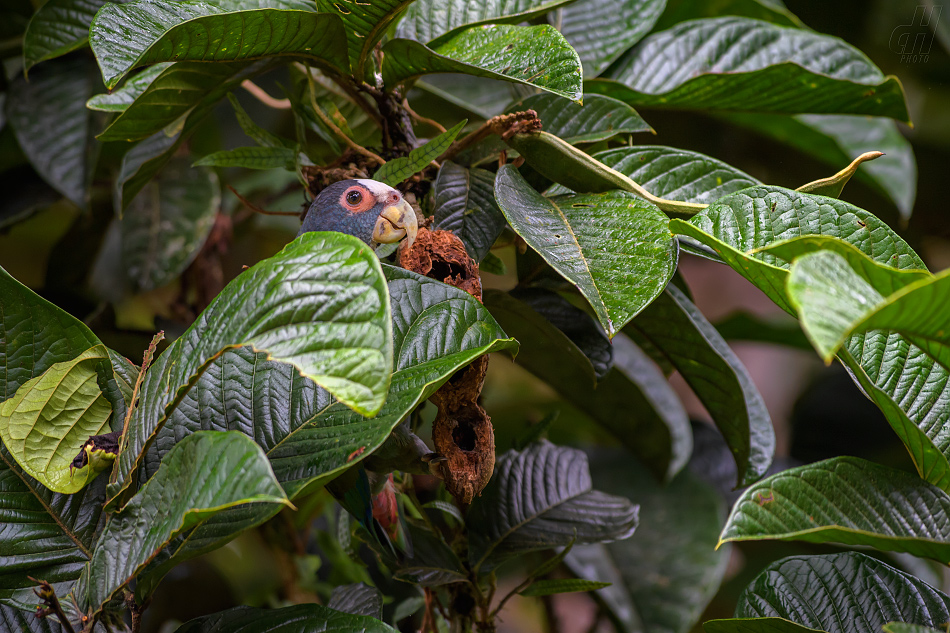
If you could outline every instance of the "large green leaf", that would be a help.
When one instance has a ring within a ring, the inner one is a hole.
[[[514,167],[505,164],[497,173],[495,184],[496,200],[514,230],[558,272],[577,286],[588,301],[608,335],[612,337],[665,288],[676,267],[677,249],[668,229],[668,217],[651,204],[626,192],[616,191],[599,194],[566,195],[548,199],[542,196],[531,187]]]
[[[190,620],[177,629],[174,633],[233,633],[255,631],[273,631],[281,633],[337,632],[356,631],[363,633],[396,633],[394,629],[376,619],[370,617],[345,613],[317,604],[301,604],[277,609],[266,609],[241,606],[214,614]]]
[[[80,594],[80,599],[97,611],[137,574],[153,556],[178,534],[197,525],[219,511],[244,503],[290,504],[275,477],[268,461],[260,447],[240,432],[197,432],[182,440],[166,457],[160,469],[120,512],[113,515],[101,535],[92,556],[85,579],[86,594]]]
[[[207,169],[189,167],[186,159],[178,159],[169,164],[162,172],[160,177],[147,185],[133,200],[121,222],[122,262],[126,276],[138,290],[148,290],[165,285],[175,279],[191,263],[211,230],[220,205],[220,191],[217,176]]]
[[[83,488],[99,471],[88,465],[74,472],[71,464],[88,438],[108,431],[112,407],[99,385],[99,371],[111,371],[108,351],[100,344],[84,352],[72,360],[55,364],[42,374],[22,385],[13,397],[3,402],[0,408],[0,438],[24,471],[54,492],[71,494]]]
[[[17,631],[23,633],[64,633],[65,629],[61,626],[55,617],[43,618],[37,618],[35,612],[17,609],[0,604],[0,628],[7,631]]]
[[[946,369],[950,369],[950,339],[945,307],[950,291],[950,273],[946,272],[916,281],[885,297],[879,290],[851,268],[845,258],[836,253],[824,251],[802,256],[793,262],[788,283],[788,292],[797,309],[806,333],[824,359],[829,362],[849,337],[855,334],[875,330],[889,330],[898,332],[910,342],[924,350]],[[895,271],[891,276],[902,277],[902,273]]]
[[[92,550],[105,496],[106,477],[102,477],[73,495],[55,494],[18,468],[4,448],[0,445],[0,550],[5,554],[0,559],[0,603],[35,612],[36,598],[32,591],[35,584],[28,576],[45,579],[53,585],[59,596],[64,596],[81,573]]]
[[[613,369],[594,385],[596,374],[590,361],[574,342],[530,306],[506,293],[490,290],[485,293],[485,303],[506,330],[520,341],[522,347],[515,361],[552,386],[564,398],[609,431],[629,450],[646,464],[658,479],[665,480],[676,474],[686,464],[692,449],[692,438],[687,414],[665,377],[642,351],[621,335],[614,339]]]
[[[842,115],[804,115],[731,114],[723,116],[727,121],[753,130],[768,137],[774,138],[820,160],[836,169],[840,169],[861,153],[875,150],[884,152],[885,156],[862,164],[855,177],[887,196],[897,207],[903,219],[909,218],[913,208],[917,187],[917,168],[914,153],[909,141],[902,135],[895,122],[885,118]]]
[[[26,71],[39,62],[58,57],[85,45],[88,39],[90,23],[98,10],[105,4],[107,0],[51,0],[41,6],[32,17],[23,36],[23,49],[24,67]]]
[[[841,201],[772,187],[753,187],[722,199],[687,222],[672,220],[669,225],[675,233],[691,236],[712,248],[732,267],[788,312],[796,314],[786,294],[787,266],[774,255],[750,252],[782,240],[809,235],[836,237],[849,243],[878,263],[902,269],[925,270],[924,264],[912,249],[884,223],[865,211]],[[945,427],[950,415],[950,374],[927,354],[896,333],[875,331],[852,336],[839,356],[867,395],[880,407],[907,448],[922,476],[928,481],[945,489],[950,486],[950,463],[945,455],[950,451],[950,436]]]
[[[634,532],[637,524],[638,507],[625,498],[594,490],[586,455],[578,449],[557,446],[542,440],[521,452],[512,450],[499,457],[492,479],[480,496],[475,499],[467,516],[470,542],[469,557],[475,569],[486,571],[512,556],[529,551],[564,546],[573,543],[595,543],[626,539]]]
[[[549,94],[536,94],[516,101],[507,108],[508,113],[534,109],[542,123],[544,130],[570,143],[585,143],[606,140],[620,134],[627,134],[641,132],[653,132],[653,130],[632,107],[618,100],[598,94],[583,94],[583,105],[567,101],[557,95]]]
[[[731,619],[711,620],[703,623],[703,628],[706,633],[824,633],[814,629],[797,624],[783,618],[729,618]]]
[[[585,76],[589,78],[599,75],[615,60],[648,33],[663,11],[666,0],[626,0],[619,2],[612,0],[578,0],[552,16],[552,20],[578,53],[583,63]]]
[[[632,322],[628,327],[647,340],[678,371],[703,404],[729,445],[738,469],[737,487],[747,485],[761,478],[770,467],[775,447],[775,436],[768,410],[749,373],[715,329],[679,289],[672,284]]]
[[[93,168],[90,113],[85,109],[85,102],[92,94],[94,88],[91,64],[83,59],[69,59],[50,63],[32,73],[29,82],[22,75],[11,82],[5,105],[7,121],[25,155],[41,177],[53,188],[81,208],[86,208]]]
[[[370,69],[367,65],[367,61],[372,61],[372,51],[386,33],[392,23],[413,0],[375,0],[371,2],[350,2],[342,3],[331,0],[316,0],[317,10],[323,13],[336,15],[342,21],[346,35],[350,62],[347,68],[351,68],[353,75],[361,80]]]
[[[774,23],[779,25],[803,28],[802,22],[786,8],[782,0],[710,0],[703,2],[694,2],[690,0],[667,0],[665,11],[655,25],[657,31],[665,30],[681,22],[702,18],[709,18],[727,15],[743,16]]]
[[[192,326],[159,357],[148,372],[141,390],[141,402],[132,416],[114,474],[118,486],[111,492],[113,497],[132,483],[132,477],[146,449],[185,395],[216,358],[229,349],[246,346],[267,354],[270,359],[288,364],[356,410],[369,416],[379,411],[385,399],[392,368],[392,341],[389,298],[378,259],[366,245],[352,236],[336,233],[311,233],[300,236],[278,254],[255,265],[226,286]]]
[[[343,73],[350,67],[345,54],[343,25],[335,15],[313,13],[313,6],[302,0],[262,0],[254,9],[242,10],[247,6],[239,0],[222,0],[214,4],[198,0],[170,3],[139,0],[123,4],[107,4],[97,14],[90,27],[90,42],[108,88],[114,87],[123,76],[138,66],[170,61],[244,61],[276,56],[304,58]]]
[[[682,472],[666,485],[659,484],[651,474],[619,450],[591,453],[592,473],[595,486],[609,493],[631,498],[641,504],[640,525],[630,539],[608,544],[575,546],[564,560],[573,573],[583,578],[612,581],[613,585],[596,593],[620,625],[619,630],[625,633],[640,631],[667,631],[671,633],[685,633],[691,629],[718,588],[729,560],[728,550],[715,550],[716,536],[725,513],[721,499],[716,491],[688,470]]]
[[[820,543],[831,542],[870,546],[881,550],[905,552],[950,563],[950,495],[914,475],[852,457],[839,457],[780,472],[746,489],[736,503],[721,535],[721,541],[774,540],[797,540]]]
[[[463,0],[417,0],[410,4],[396,29],[396,37],[410,39],[435,45],[470,27],[486,24],[517,24],[528,21],[572,1],[570,0],[488,0],[481,2],[467,2]]]
[[[102,343],[86,325],[68,313],[40,297],[0,267],[0,370],[5,378],[0,385],[0,403],[12,397],[19,388],[29,380],[40,376],[55,364],[72,360],[90,348]]]
[[[327,607],[341,612],[372,617],[378,619],[382,619],[383,603],[383,597],[379,589],[361,582],[347,585],[339,585],[333,589]]]
[[[950,597],[919,580],[866,555],[854,552],[817,556],[794,556],[777,561],[764,570],[741,595],[735,614],[737,618],[778,617],[812,628],[834,633],[878,633],[886,622],[898,621],[937,627],[950,619]]]
[[[466,168],[446,160],[442,165],[433,186],[435,204],[434,215],[434,228],[454,232],[463,242],[469,255],[479,263],[489,251],[507,223],[494,198],[494,173],[478,168]]]
[[[268,170],[281,168],[291,171],[295,170],[298,153],[295,149],[283,147],[256,147],[242,147],[219,151],[206,155],[194,163],[195,166],[217,167],[239,167],[250,169]]]
[[[385,163],[373,174],[373,179],[391,186],[396,186],[424,169],[433,161],[444,153],[450,146],[468,120],[462,120],[451,128],[440,134],[423,145],[414,149],[406,156],[396,158]]]
[[[276,476],[291,497],[317,480],[325,481],[374,452],[387,438],[394,427],[458,370],[484,353],[515,347],[484,307],[468,293],[399,268],[384,266],[393,308],[394,372],[383,409],[373,418],[363,417],[339,402],[288,365],[267,359],[267,355],[244,347],[228,351],[214,361],[171,414],[150,447],[143,463],[146,478],[159,469],[162,459],[181,438],[199,430],[239,430],[254,438],[272,461]],[[140,578],[136,590],[139,597],[146,597],[166,572],[179,562],[218,547],[240,532],[269,518],[269,508],[259,506],[225,512],[175,541]],[[241,385],[240,389],[229,389],[226,401],[223,395],[231,385]]]
[[[612,81],[599,80],[588,82],[587,90],[613,96],[633,105],[720,110],[791,113],[866,114],[891,117],[908,123],[909,117],[901,85],[895,77],[887,77],[860,51],[839,39],[805,30],[785,27],[741,17],[723,17],[685,22],[649,37],[617,62],[608,75]]]
[[[127,79],[120,88],[115,89],[111,92],[98,94],[89,99],[86,103],[86,107],[93,110],[108,112],[124,112],[140,96],[146,91],[157,77],[174,64],[173,62],[155,64],[144,69]],[[191,62],[184,62],[183,67],[191,66]],[[212,68],[206,65],[205,68]]]
[[[582,69],[576,52],[554,28],[546,25],[534,26],[486,25],[462,32],[431,48],[413,40],[393,39],[383,47],[384,57],[382,68],[383,78],[388,87],[431,73],[457,73],[510,81],[534,86],[579,102],[582,95]]]

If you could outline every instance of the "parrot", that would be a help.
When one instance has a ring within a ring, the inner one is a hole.
[[[418,224],[415,212],[399,191],[383,183],[369,179],[350,179],[336,182],[324,188],[313,201],[306,214],[298,234],[317,231],[335,231],[355,236],[375,250],[381,244],[394,244],[407,239],[407,248],[411,246],[418,232]]]

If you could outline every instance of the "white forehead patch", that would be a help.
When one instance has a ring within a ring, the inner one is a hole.
[[[378,181],[370,179],[356,179],[356,181],[366,188],[379,200],[383,200],[391,193],[396,190],[391,187]]]

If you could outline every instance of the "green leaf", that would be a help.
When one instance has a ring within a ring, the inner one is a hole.
[[[424,169],[434,160],[440,156],[447,150],[468,120],[463,120],[447,131],[440,134],[423,145],[412,150],[408,156],[400,157],[389,161],[379,168],[373,175],[373,179],[391,186],[396,186]]]
[[[0,403],[11,398],[23,384],[42,375],[55,364],[71,361],[90,348],[102,344],[86,325],[68,313],[42,298],[19,282],[0,266],[0,351],[0,371],[5,378],[0,385]]]
[[[48,64],[34,72],[28,83],[22,75],[11,82],[5,106],[7,121],[25,155],[41,177],[54,189],[83,209],[87,207],[93,161],[90,116],[84,104],[93,92],[91,65],[84,59],[70,59]]]
[[[344,52],[344,32],[339,18],[326,14],[313,13],[312,5],[302,0],[264,0],[255,9],[241,10],[245,5],[239,0],[223,0],[215,4],[192,0],[172,4],[147,0],[140,0],[123,4],[107,4],[97,14],[90,27],[90,43],[99,65],[107,88],[113,88],[123,76],[138,66],[170,61],[244,61],[276,56],[301,57],[339,72],[345,72],[350,68]]]
[[[797,540],[817,543],[834,542],[852,545],[867,545],[879,550],[904,552],[948,563],[950,558],[950,495],[914,475],[852,457],[839,457],[780,472],[746,489],[736,503],[721,535],[721,541],[776,540]]]
[[[126,80],[121,88],[116,89],[109,93],[98,94],[87,100],[86,105],[88,109],[106,112],[124,112],[140,96],[147,90],[154,80],[170,67],[174,65],[171,61],[150,66]],[[192,65],[187,62],[182,65],[186,67]]]
[[[454,0],[447,2],[443,0],[417,0],[410,4],[397,27],[396,36],[434,45],[472,27],[487,24],[517,24],[529,21],[571,1],[569,0],[488,0],[476,3]]]
[[[481,262],[487,254],[507,223],[494,198],[494,173],[478,168],[466,168],[446,160],[442,165],[433,186],[435,204],[433,228],[454,232],[463,242],[469,255],[477,262]]]
[[[37,618],[33,609],[17,609],[0,604],[0,627],[6,631],[17,631],[23,633],[61,633],[65,631],[54,617],[44,618]]]
[[[229,284],[186,332],[172,343],[148,371],[141,390],[141,402],[133,414],[113,476],[118,485],[112,492],[113,497],[129,486],[145,450],[181,400],[216,358],[228,349],[245,346],[267,353],[272,360],[293,365],[302,375],[331,392],[348,406],[369,416],[378,412],[384,403],[392,369],[392,341],[389,300],[378,259],[366,245],[354,237],[338,233],[314,233],[302,235],[276,255],[253,266]]]
[[[703,628],[706,633],[812,633],[818,630],[803,626],[782,618],[733,618],[729,619],[711,620],[704,623]]]
[[[571,45],[576,49],[583,63],[585,76],[589,78],[599,75],[615,60],[649,32],[664,9],[665,0],[625,0],[619,3],[614,0],[580,0],[563,8],[558,15],[553,16],[553,23],[559,24],[558,28]]]
[[[684,466],[692,450],[692,437],[686,412],[664,376],[640,350],[622,335],[614,339],[613,369],[594,385],[596,376],[588,358],[567,336],[525,303],[504,292],[489,290],[484,293],[485,303],[504,328],[522,344],[516,362],[552,386],[564,398],[610,432],[629,450],[646,464],[659,480],[669,479]]]
[[[709,204],[729,194],[761,183],[751,176],[723,162],[696,152],[661,146],[635,146],[617,148],[595,153],[592,157],[611,168],[627,176],[657,197],[694,203]]]
[[[277,136],[266,130],[255,123],[246,112],[233,92],[229,92],[227,95],[239,124],[244,132],[260,146],[270,148],[284,148],[295,149],[298,144],[294,141]]]
[[[624,633],[639,631],[666,631],[685,633],[692,628],[719,587],[729,559],[728,549],[714,549],[725,510],[719,494],[687,468],[667,484],[661,484],[645,469],[622,451],[611,449],[591,453],[592,474],[597,488],[634,499],[641,505],[641,521],[636,532],[627,540],[610,543],[575,547],[565,559],[569,569],[580,578],[610,581],[614,584],[597,592],[597,598],[605,604]]]
[[[599,80],[588,82],[587,90],[615,97],[635,106],[786,113],[863,114],[885,116],[909,123],[909,116],[900,83],[894,76],[887,77],[862,53],[840,39],[806,30],[785,27],[741,17],[722,17],[684,22],[647,38],[617,62],[608,75],[612,81]]]
[[[730,114],[722,116],[729,122],[752,130],[785,143],[837,169],[846,165],[856,156],[866,151],[878,150],[884,152],[885,156],[862,165],[855,177],[890,199],[898,208],[901,218],[908,219],[912,213],[917,187],[917,168],[914,153],[909,141],[902,135],[895,122],[884,118],[841,115],[804,115]]]
[[[22,385],[13,397],[3,402],[0,408],[0,438],[24,471],[55,492],[70,494],[82,489],[102,468],[95,470],[91,464],[72,472],[71,463],[89,437],[107,432],[112,408],[98,384],[98,364],[109,357],[105,346],[97,345],[70,361],[55,364],[42,374]]]
[[[371,54],[377,44],[386,33],[392,23],[407,6],[411,4],[412,0],[375,0],[371,2],[350,2],[342,3],[331,0],[316,0],[317,12],[336,15],[342,21],[346,35],[350,63],[340,68],[351,69],[354,77],[362,80],[370,69],[366,67],[367,61],[374,61]]]
[[[891,622],[883,626],[882,630],[886,633],[939,633],[940,630],[928,627],[898,622]]]
[[[120,223],[122,240],[122,261],[125,274],[138,290],[145,291],[166,285],[179,276],[194,259],[211,230],[220,206],[220,189],[217,176],[211,170],[189,168],[186,159],[174,159],[163,171],[160,177],[150,183],[134,198]]]
[[[850,336],[874,330],[889,330],[898,332],[911,343],[922,349],[945,368],[950,370],[950,340],[945,312],[941,307],[950,289],[948,272],[916,281],[885,297],[871,284],[853,270],[842,256],[829,252],[817,252],[800,257],[793,262],[788,283],[788,292],[799,313],[805,332],[827,363]],[[906,275],[895,272],[890,276],[906,280]]]
[[[90,23],[98,10],[105,4],[107,0],[51,0],[41,6],[32,17],[23,36],[24,71],[28,71],[37,63],[58,57],[84,46],[88,40]]]
[[[99,478],[75,494],[65,495],[54,493],[19,469],[7,451],[0,445],[0,549],[6,553],[0,560],[0,603],[32,612],[29,617],[33,621],[37,600],[31,589],[36,584],[28,579],[28,575],[48,580],[61,597],[67,593],[84,568],[93,547],[105,497],[106,477]],[[0,627],[10,611],[1,606],[5,615],[0,617]],[[16,627],[8,630],[22,630]]]
[[[594,591],[612,585],[608,582],[591,581],[580,579],[546,579],[535,581],[527,588],[517,593],[521,594],[519,595],[532,597],[553,595],[567,593]]]
[[[194,162],[194,166],[221,167],[240,167],[250,169],[264,170],[281,168],[293,171],[296,165],[297,151],[286,147],[241,147],[229,150],[223,150],[206,155]]]
[[[866,555],[854,552],[817,556],[794,556],[777,561],[764,570],[742,593],[736,611],[736,618],[769,617],[783,618],[804,626],[833,633],[851,633],[879,631],[886,622],[899,621],[936,627],[950,620],[950,598],[927,584]]]
[[[741,16],[769,22],[782,26],[805,28],[802,22],[786,8],[781,0],[717,0],[698,3],[687,0],[667,0],[665,11],[655,25],[655,31],[665,30],[679,23],[700,18],[712,18],[727,15]]]
[[[187,622],[177,629],[174,633],[236,633],[240,631],[286,631],[290,633],[297,631],[323,631],[328,632],[359,631],[363,633],[395,633],[395,629],[373,618],[339,612],[324,606],[315,604],[302,604],[274,609],[253,608],[245,606],[238,607],[207,616],[203,616]]]
[[[499,457],[492,479],[482,493],[473,503],[467,517],[470,541],[469,557],[474,569],[485,571],[494,567],[507,558],[528,551],[564,546],[575,540],[578,544],[627,539],[636,529],[638,507],[625,498],[594,490],[585,453],[577,449],[556,446],[546,441],[541,441],[520,452],[511,450]]]
[[[644,132],[656,133],[632,107],[616,99],[596,94],[583,94],[583,105],[568,101],[556,95],[550,94],[537,94],[518,100],[507,108],[506,113],[523,111],[529,109],[535,110],[546,132],[553,134],[572,144],[581,143],[590,143],[609,139],[617,135]]]
[[[102,533],[90,561],[85,587],[88,592],[83,598],[96,612],[137,574],[157,552],[181,532],[199,524],[217,512],[241,504],[249,503],[290,504],[277,480],[263,451],[248,437],[238,432],[209,432],[194,433],[181,441],[166,457],[160,469],[119,513],[114,514]]]
[[[661,293],[675,270],[677,255],[676,245],[668,230],[668,218],[653,205],[625,192],[616,191],[600,194],[566,195],[549,199],[538,194],[512,166],[504,165],[497,173],[495,184],[496,200],[514,230],[556,270],[564,277],[575,284],[591,305],[601,324],[611,338],[642,309]]]
[[[748,372],[735,354],[714,328],[678,288],[671,285],[628,326],[648,340],[680,374],[701,401],[730,447],[738,469],[737,487],[748,485],[764,476],[771,464],[775,446],[775,435],[767,408]]]
[[[378,589],[364,583],[357,583],[348,585],[340,585],[334,588],[327,604],[328,608],[345,613],[366,616],[381,620],[383,608],[383,596]]]
[[[404,39],[393,39],[383,47],[384,57],[382,68],[383,79],[388,87],[431,73],[457,73],[510,81],[533,86],[579,102],[582,95],[582,70],[578,55],[554,28],[546,25],[528,27],[504,25],[485,25],[462,32],[431,48],[415,41]]]

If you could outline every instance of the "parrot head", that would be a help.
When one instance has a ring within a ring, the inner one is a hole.
[[[410,247],[416,236],[418,228],[415,212],[398,191],[380,182],[369,179],[354,179],[336,182],[323,189],[313,202],[308,210],[298,235],[315,231],[334,231],[353,235],[375,249],[380,244],[392,244],[407,239]]]

